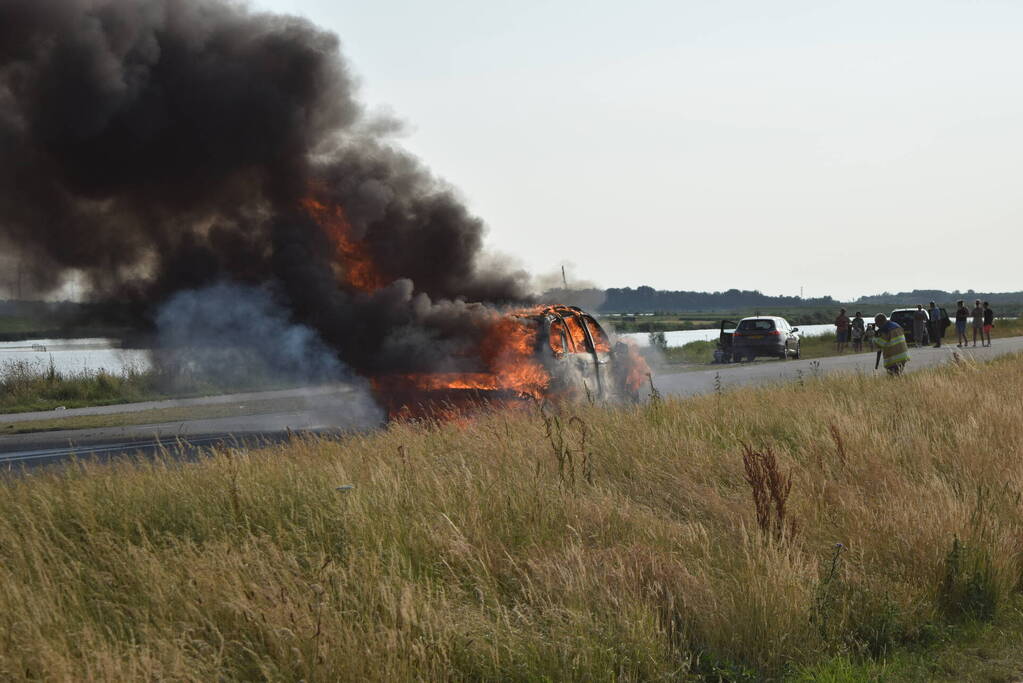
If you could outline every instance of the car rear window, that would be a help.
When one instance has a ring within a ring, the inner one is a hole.
[[[771,331],[775,330],[775,324],[773,320],[767,319],[750,319],[748,320],[741,320],[737,329],[740,331]]]

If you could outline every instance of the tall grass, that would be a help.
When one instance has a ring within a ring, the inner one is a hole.
[[[300,439],[258,452],[223,451],[187,466],[163,461],[103,465],[83,464],[7,477],[0,492],[0,678],[384,680],[456,679],[577,680],[775,677],[832,657],[847,661],[884,657],[902,646],[926,644],[955,624],[997,619],[1015,599],[1021,576],[1023,437],[1018,389],[1023,383],[1023,359],[1014,356],[984,366],[965,363],[897,378],[842,376],[810,379],[797,386],[751,389],[622,409],[582,405],[544,416],[533,410],[503,412],[455,425],[396,424],[379,433],[337,440]],[[745,455],[770,451],[772,476],[785,490],[785,534],[759,521]]]
[[[49,410],[61,405],[68,408],[86,405],[99,405],[144,400],[162,395],[160,376],[155,372],[127,366],[119,374],[105,371],[93,372],[82,371],[76,372],[58,371],[52,361],[48,364],[11,359],[0,364],[0,412],[19,412],[37,410]]]
[[[127,365],[118,372],[81,370],[77,371],[58,370],[52,360],[47,364],[38,361],[10,360],[0,363],[0,413],[52,410],[57,407],[72,408],[241,391],[279,389],[304,384],[306,378],[281,378],[254,364],[246,364],[233,359],[237,367],[225,372],[215,381],[180,364],[162,357],[153,369]]]

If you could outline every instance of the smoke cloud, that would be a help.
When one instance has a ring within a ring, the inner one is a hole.
[[[528,278],[520,271],[480,266],[484,227],[447,187],[386,136],[393,125],[365,114],[337,37],[300,18],[261,13],[227,0],[3,0],[0,9],[0,242],[19,257],[36,288],[56,288],[69,270],[81,273],[95,298],[136,301],[142,321],[168,331],[242,325],[254,306],[271,325],[263,330],[286,348],[308,352],[322,342],[360,373],[431,370],[444,367],[479,340],[489,310],[466,301],[507,303],[527,300]],[[332,234],[309,208],[310,197],[333,212],[344,234]],[[296,372],[344,372],[338,369],[302,366]],[[372,287],[360,282],[371,265]],[[277,360],[294,360],[290,350]]]

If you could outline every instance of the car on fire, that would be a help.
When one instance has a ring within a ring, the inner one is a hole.
[[[733,359],[738,360],[747,359],[751,361],[760,356],[776,357],[784,360],[790,358],[800,358],[800,338],[798,334],[799,328],[793,327],[783,318],[775,316],[758,316],[741,319],[733,332],[731,342]]]
[[[649,370],[635,346],[620,342],[614,343],[593,316],[576,307],[553,305],[509,312],[496,317],[472,360],[475,364],[471,371],[393,375],[372,380],[391,417],[428,417],[443,413],[458,414],[482,403],[501,403],[528,400],[561,399],[612,402],[636,400]]]
[[[551,395],[565,395],[611,401],[635,397],[641,377],[629,376],[631,365],[637,361],[630,353],[630,347],[620,342],[613,346],[608,336],[596,319],[577,307],[567,306],[548,306],[541,310],[515,315],[519,319],[528,320],[539,327],[536,352],[551,374],[551,383],[546,392]]]

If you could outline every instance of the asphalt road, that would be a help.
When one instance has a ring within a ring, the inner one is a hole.
[[[241,406],[258,401],[278,399],[298,399],[304,406],[285,412],[124,426],[41,432],[0,436],[0,471],[51,463],[76,455],[107,458],[128,454],[150,455],[162,451],[175,456],[191,456],[197,451],[220,444],[250,446],[289,438],[291,433],[337,434],[373,428],[381,423],[381,414],[354,388],[344,384],[279,391],[251,393],[32,413],[0,415],[0,424],[91,415],[104,415],[176,407],[230,404]]]
[[[126,454],[164,452],[189,458],[196,451],[218,444],[249,446],[288,438],[289,432],[331,434],[370,429],[380,424],[380,417],[352,386],[321,387],[80,409],[0,416],[0,423],[20,422],[35,419],[130,412],[178,406],[236,404],[276,398],[305,398],[307,407],[287,412],[163,423],[0,436],[0,470],[15,470],[25,466],[54,463],[74,455],[93,455],[101,459]],[[738,386],[793,381],[802,373],[806,376],[822,373],[855,372],[882,374],[883,370],[874,371],[874,354],[870,353],[798,361],[763,359],[754,362],[713,366],[708,370],[658,372],[654,378],[655,386],[664,395],[686,396],[712,392],[718,383],[724,389]],[[952,346],[912,349],[908,371],[952,361],[955,352],[964,358],[982,360],[1023,350],[1023,337],[996,339],[993,346],[961,349]]]
[[[797,360],[759,359],[755,362],[737,363],[713,366],[707,370],[655,374],[654,379],[655,386],[662,394],[684,396],[713,392],[717,381],[725,389],[738,386],[796,380],[800,373],[808,377],[818,373],[861,372],[867,374],[884,374],[883,367],[874,371],[875,353],[861,353],[807,360]],[[991,347],[978,347],[958,348],[954,345],[944,345],[940,348],[926,347],[910,348],[910,360],[906,367],[909,372],[952,361],[954,353],[965,359],[986,360],[1005,354],[1023,351],[1023,337],[995,339]]]

